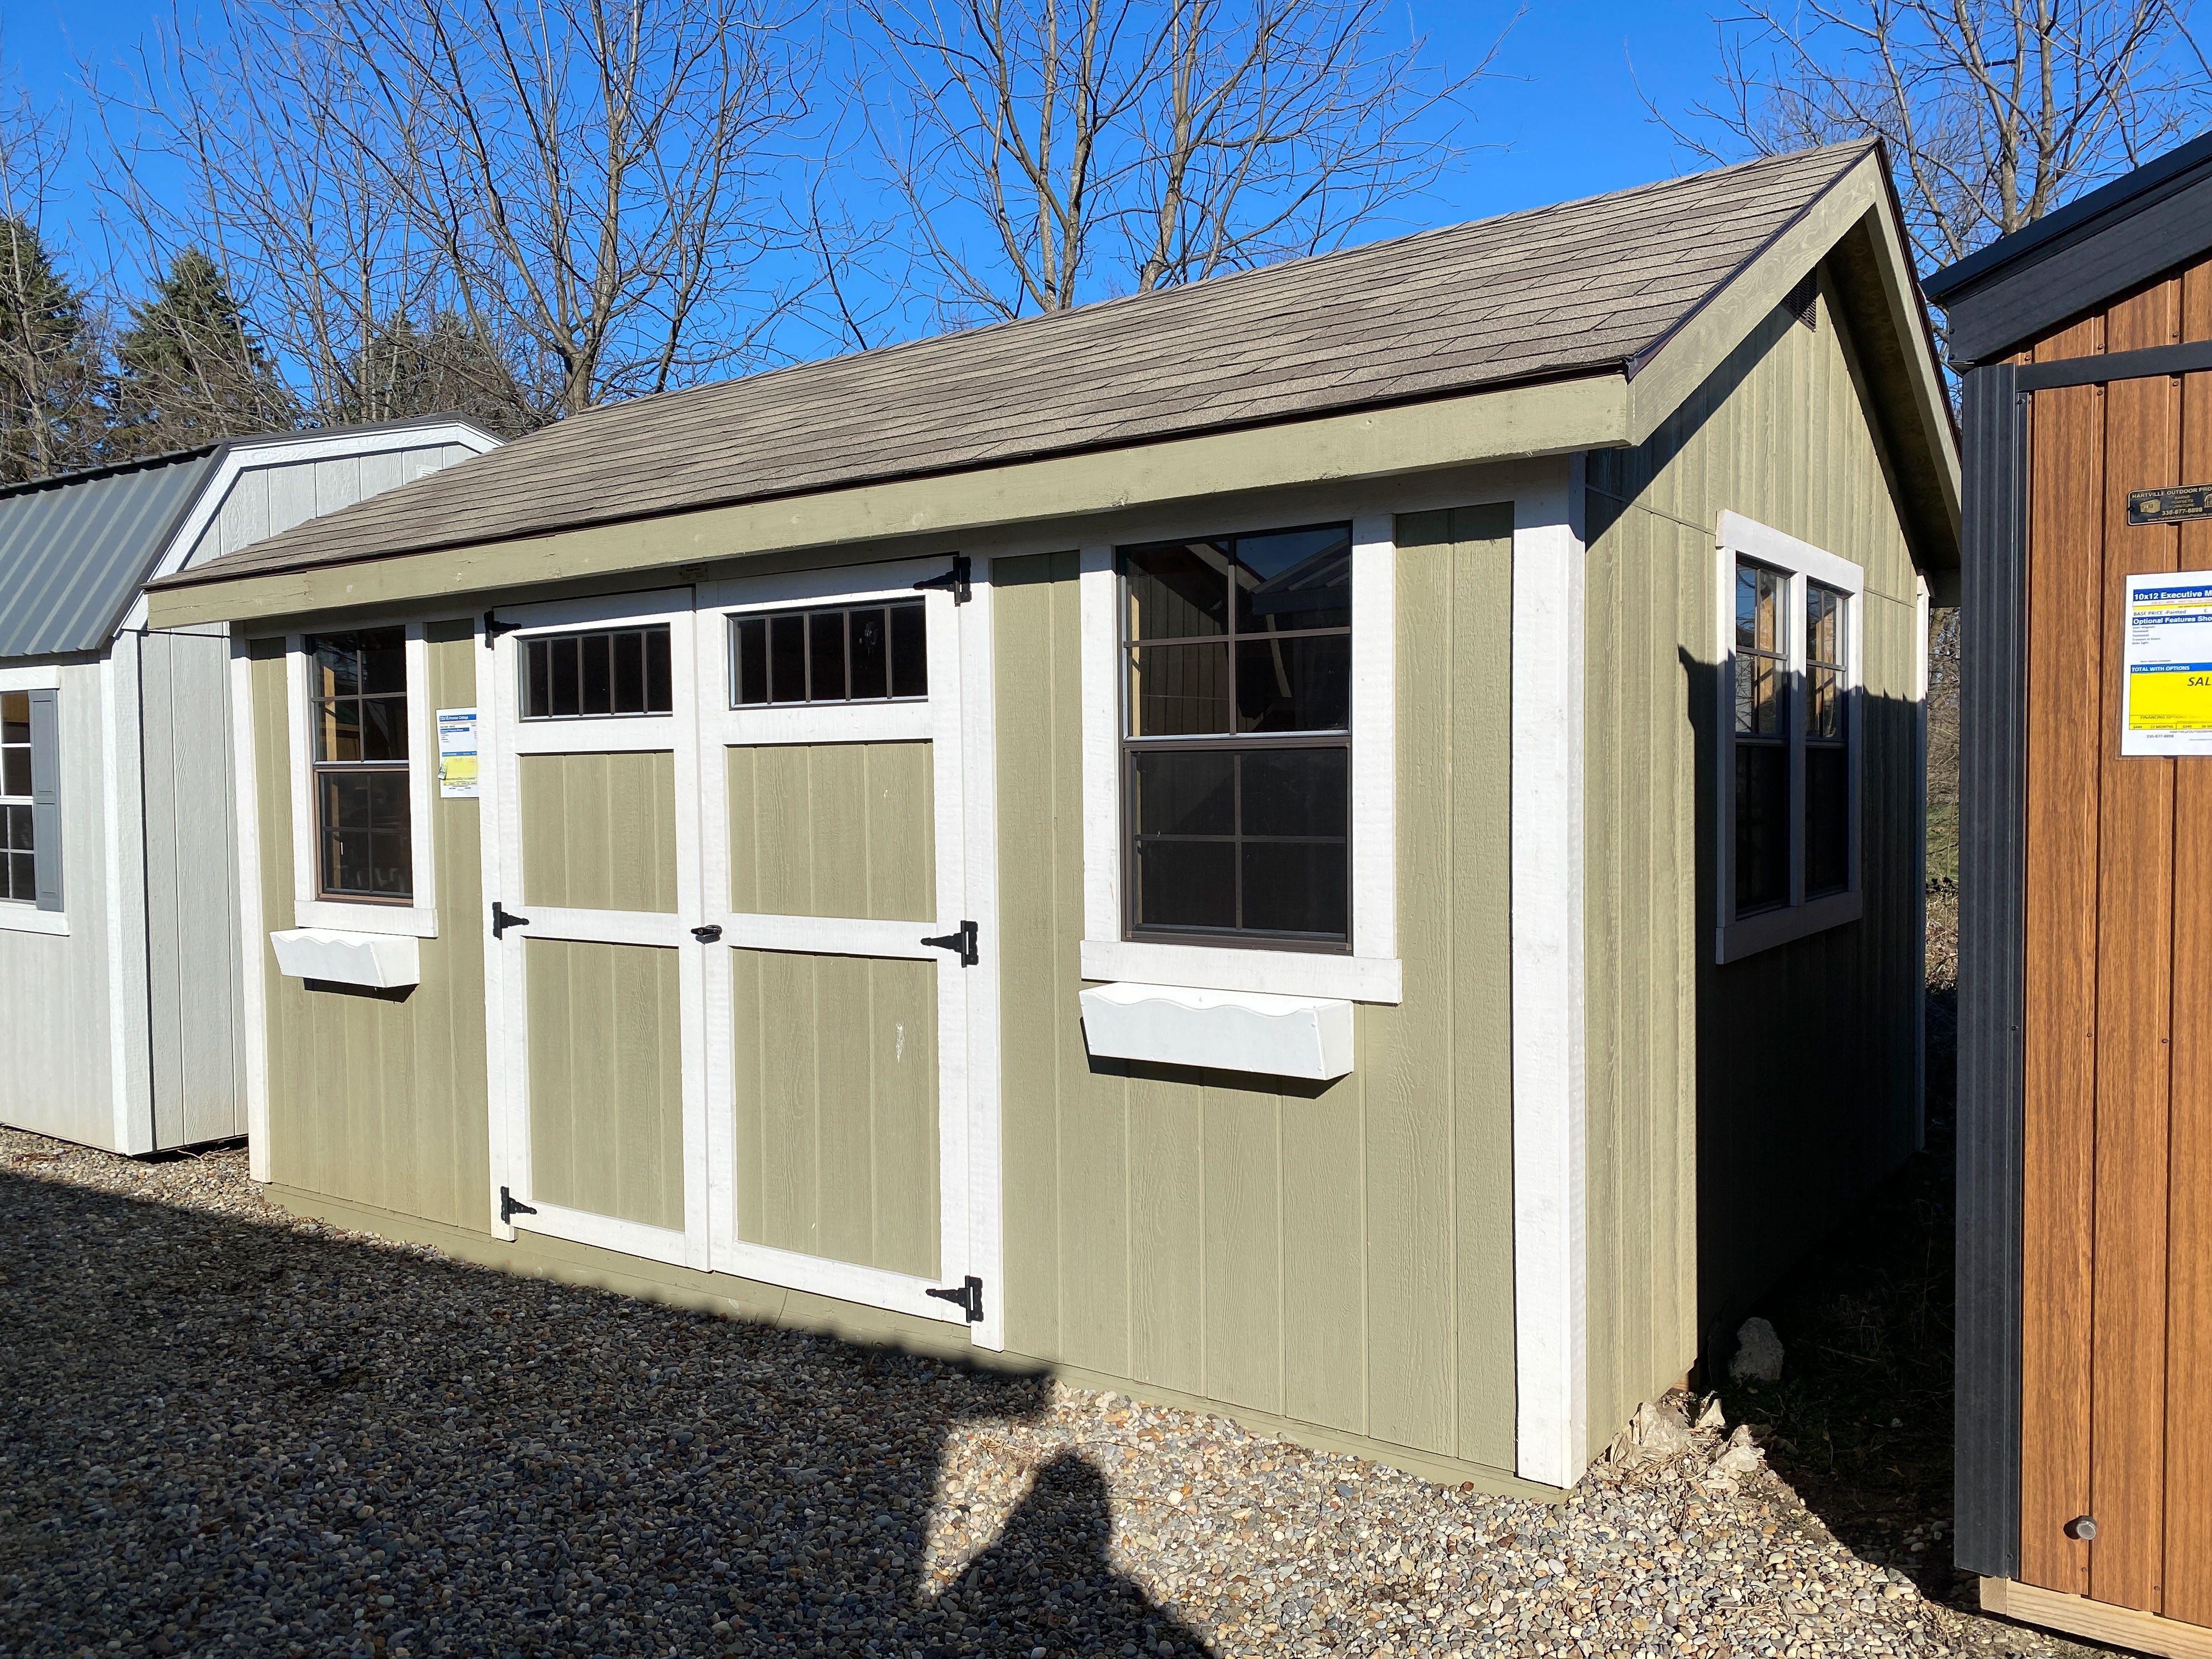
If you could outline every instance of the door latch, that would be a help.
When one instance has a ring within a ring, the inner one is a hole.
[[[970,1275],[966,1277],[959,1286],[948,1288],[927,1288],[926,1295],[951,1303],[962,1310],[968,1322],[980,1322],[984,1319],[983,1282],[980,1277]]]
[[[492,931],[495,940],[502,939],[505,931],[510,927],[530,926],[528,918],[507,912],[499,900],[494,900],[491,908]]]
[[[927,946],[957,952],[963,968],[976,965],[979,960],[977,933],[978,924],[973,921],[964,920],[959,923],[957,931],[939,936],[925,936],[919,941]]]
[[[950,591],[957,605],[968,603],[971,598],[970,580],[971,562],[966,555],[952,554],[951,569],[939,576],[917,581],[913,586],[915,590]]]
[[[508,1188],[502,1186],[500,1190],[501,1200],[500,1218],[502,1225],[511,1225],[514,1216],[517,1214],[538,1214],[537,1209],[514,1198]]]
[[[695,939],[703,944],[712,944],[720,940],[723,931],[720,926],[710,924],[694,927],[690,930]]]

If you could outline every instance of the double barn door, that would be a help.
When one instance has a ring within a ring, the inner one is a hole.
[[[2027,415],[2027,549],[2020,1581],[2198,1625],[2212,1625],[2212,756],[2121,754],[2124,617],[2129,576],[2212,569],[2212,522],[2130,524],[2130,492],[2212,481],[2212,373],[2051,387],[2033,392]],[[2070,327],[2037,349],[2039,363],[2212,337],[2212,270],[2162,284]]]
[[[489,951],[496,1205],[502,1226],[969,1326],[979,1343],[998,1345],[994,1057],[972,1028],[988,1011],[988,836],[968,821],[988,747],[970,738],[985,676],[963,696],[963,659],[987,650],[981,606],[946,588],[915,589],[934,566],[878,566],[501,610],[489,620],[490,692],[483,697],[485,871],[495,943]]]

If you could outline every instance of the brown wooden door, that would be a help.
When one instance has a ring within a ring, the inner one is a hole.
[[[2130,527],[2130,490],[2212,481],[2212,373],[2039,391],[2030,407],[2022,1460],[2021,1578],[2027,1583],[2212,1626],[2212,758],[2120,757],[2121,625],[2128,574],[2212,569],[2212,520]],[[2057,331],[2018,362],[2050,362],[2212,338],[2212,261]],[[2083,1516],[2095,1522],[2094,1542],[2074,1535]]]

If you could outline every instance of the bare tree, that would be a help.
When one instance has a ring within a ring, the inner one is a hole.
[[[2160,149],[2202,128],[2209,78],[2179,0],[1820,0],[1785,7],[1753,0],[1718,23],[1723,64],[1718,100],[1695,106],[1692,122],[1669,125],[1692,152],[1712,161],[1780,152],[1872,134],[1886,138],[1897,171],[1910,233],[1924,268],[1947,264],[2047,213],[2086,187],[2130,168]]]
[[[1061,310],[1098,295],[1151,289],[1334,246],[1431,185],[1458,153],[1452,142],[1461,96],[1489,62],[1454,77],[1426,68],[1419,42],[1389,43],[1389,0],[855,0],[873,33],[867,50],[895,94],[876,129],[919,264],[939,279],[940,308],[955,320]]]
[[[219,245],[252,300],[300,296],[284,355],[314,378],[319,408],[369,409],[397,386],[450,385],[450,375],[368,376],[395,329],[432,330],[447,314],[467,372],[504,376],[538,422],[702,378],[751,355],[789,296],[752,291],[757,264],[776,240],[778,143],[804,112],[807,52],[775,0],[428,0],[399,8],[373,0],[277,0],[269,6],[234,8],[222,39],[172,48],[157,76],[142,74],[131,112],[142,142],[184,163],[198,185],[191,203],[168,205],[142,183],[131,200],[137,219]]]

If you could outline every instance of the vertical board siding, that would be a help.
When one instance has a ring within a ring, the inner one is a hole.
[[[2020,1362],[2019,1577],[2027,1583],[2200,1625],[2212,1625],[2212,1433],[2200,1404],[2212,1387],[2212,1231],[2201,1195],[2212,1175],[2212,1051],[2200,1007],[2212,946],[2201,896],[2212,878],[2203,822],[2212,805],[2212,761],[2120,754],[2127,577],[2212,568],[2212,524],[2127,524],[2130,491],[2201,480],[2212,466],[2212,374],[2127,379],[2033,392],[2029,431],[2025,848],[2020,1285]],[[2140,285],[2039,341],[2023,360],[2041,365],[2212,338],[2212,263]],[[2094,1516],[2094,1542],[2067,1536],[2069,1522]]]
[[[1644,1399],[1676,1382],[1707,1340],[1722,1347],[1748,1303],[1917,1144],[1919,1108],[1914,1088],[1920,1006],[1915,759],[1917,722],[1916,574],[1849,341],[1824,289],[1812,330],[1778,309],[1642,447],[1588,458],[1588,743],[1585,812],[1589,1447],[1593,1455]],[[1861,811],[1863,918],[1721,969],[1712,964],[1717,664],[1713,578],[1718,514],[1732,509],[1859,565],[1865,574]]]
[[[259,963],[267,999],[270,1176],[278,1184],[479,1231],[486,1226],[489,1155],[481,875],[477,800],[433,799],[440,936],[420,941],[421,982],[401,995],[315,986],[283,975],[264,941]],[[286,668],[282,640],[255,640],[249,643],[264,927],[289,927],[295,910]],[[465,621],[430,625],[429,691],[437,707],[474,706],[478,650]]]
[[[678,953],[671,948],[527,938],[524,945],[529,1059],[531,1181],[533,1195],[561,1206],[676,1231],[684,1227],[682,1058]]]
[[[522,755],[519,765],[525,902],[581,908],[672,913],[678,908],[674,755],[668,751]]]
[[[737,1231],[743,1241],[927,1278],[939,1273],[937,965],[932,962],[732,951]]]
[[[1319,1085],[1089,1058],[1079,1018],[1082,890],[1081,701],[1075,555],[994,561],[1003,1009],[1002,1078],[1009,1345],[1024,1353],[1505,1471],[1515,1462],[1506,838],[1511,507],[1507,506],[1411,516],[1400,521],[1399,848],[1404,1006],[1359,1006],[1352,1075]]]
[[[727,753],[732,910],[738,913],[934,921],[936,918],[933,748],[927,741],[729,747]]]
[[[171,1148],[241,1134],[246,1131],[242,965],[239,947],[228,638],[223,633],[153,632],[143,637],[140,659],[149,1038],[156,1145]]]
[[[426,446],[366,455],[338,455],[272,465],[246,464],[240,470],[217,510],[186,556],[185,568],[238,550],[319,515],[327,514],[469,458],[474,453],[459,446]]]
[[[80,1143],[112,1147],[115,1141],[106,860],[108,820],[103,782],[102,664],[94,662],[62,666],[58,699],[65,936],[0,929],[0,1122]]]

